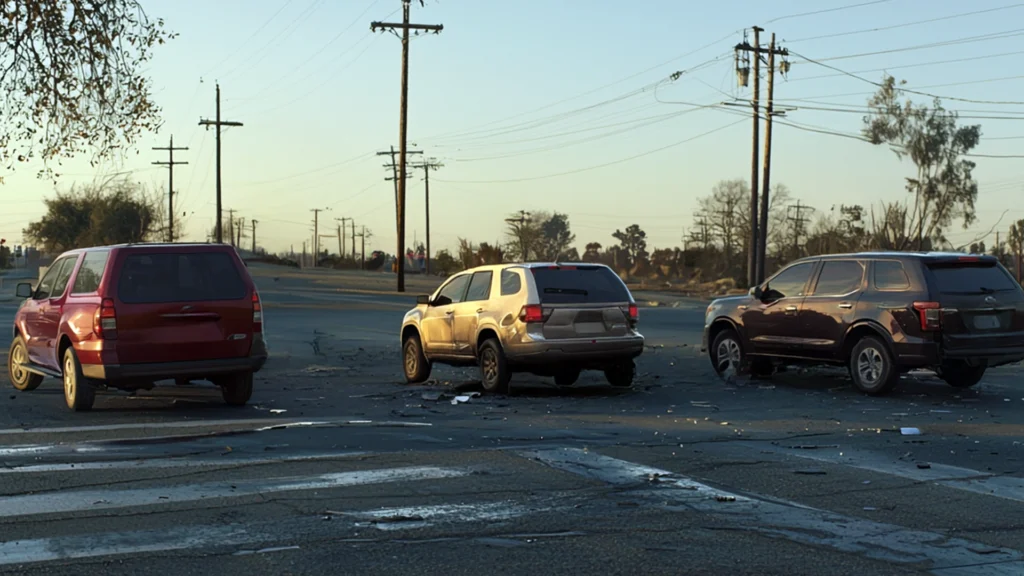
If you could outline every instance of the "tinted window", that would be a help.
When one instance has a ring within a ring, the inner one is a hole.
[[[479,301],[489,299],[493,274],[491,271],[473,273],[472,277],[465,301]]]
[[[510,270],[503,270],[500,275],[501,283],[501,295],[504,296],[517,294],[521,289],[522,283],[520,275],[516,271]]]
[[[809,262],[795,265],[785,269],[769,281],[768,288],[771,293],[771,297],[777,299],[785,297],[790,297],[802,295],[806,284],[814,267],[813,263]]]
[[[814,294],[819,296],[842,295],[861,289],[864,269],[862,264],[856,261],[826,261],[823,266],[817,282]]]
[[[85,294],[95,292],[98,290],[106,265],[110,253],[106,251],[96,251],[87,253],[79,270],[72,289],[72,294]]]
[[[55,284],[55,280],[60,273],[62,268],[69,260],[74,261],[73,257],[66,257],[56,261],[50,266],[37,287],[33,299],[40,300],[50,298]]]
[[[51,293],[51,298],[60,298],[65,292],[78,259],[78,256],[68,257],[56,277]]]
[[[563,267],[543,267],[531,268],[535,280],[541,303],[615,303],[626,302],[630,300],[629,292],[615,273],[603,266],[565,266]]]
[[[442,288],[438,295],[438,305],[445,305],[453,303],[457,303],[463,301],[463,296],[468,283],[470,279],[470,275],[462,275],[454,278]]]
[[[249,292],[231,256],[222,252],[204,252],[200,253],[169,253],[131,254],[126,257],[122,266],[118,284],[118,296],[124,303],[149,303],[234,300],[245,298]]]
[[[910,282],[902,263],[898,261],[876,261],[874,264],[874,285],[876,289],[886,291],[895,291],[906,290],[910,288]]]
[[[970,265],[959,264],[954,266],[936,265],[930,266],[940,292],[947,293],[977,294],[995,291],[1013,291],[1020,288],[1014,279],[1000,267],[994,264]]]

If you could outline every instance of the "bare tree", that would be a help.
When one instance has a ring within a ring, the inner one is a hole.
[[[0,5],[0,158],[8,169],[39,156],[47,167],[54,159],[69,158],[89,148],[95,152],[93,163],[132,143],[141,133],[159,128],[160,110],[152,100],[150,81],[142,70],[151,59],[152,49],[175,36],[164,29],[162,20],[151,21],[137,0],[4,0]],[[51,168],[44,168],[39,174],[52,174]]]

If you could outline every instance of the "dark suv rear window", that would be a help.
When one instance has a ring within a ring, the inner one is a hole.
[[[122,302],[135,304],[201,301],[238,300],[247,296],[247,288],[231,256],[222,252],[199,252],[195,253],[169,253],[131,254],[126,257],[121,269],[118,285],[118,297]]]
[[[935,264],[929,267],[936,281],[937,288],[941,293],[958,294],[977,294],[998,291],[1013,291],[1019,289],[1015,280],[1000,267],[993,263],[982,263],[972,264],[958,263],[954,265]]]
[[[541,303],[559,304],[588,303],[611,303],[626,302],[630,299],[628,291],[617,276],[609,268],[598,266],[568,266],[564,267],[532,268]]]

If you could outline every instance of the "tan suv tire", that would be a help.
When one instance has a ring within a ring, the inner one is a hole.
[[[581,374],[581,370],[578,368],[568,368],[555,374],[554,378],[556,385],[565,387],[574,385],[578,380]]]
[[[62,365],[62,378],[66,403],[69,408],[75,411],[88,411],[92,409],[95,399],[95,388],[89,380],[83,376],[80,364],[73,347],[69,346],[64,353]]]
[[[629,361],[614,367],[606,369],[604,373],[609,384],[614,387],[627,388],[633,385],[636,369],[634,361]]]
[[[251,398],[253,391],[253,373],[249,372],[234,374],[224,378],[220,385],[222,392],[222,397],[226,404],[233,406],[245,406]]]
[[[404,373],[407,383],[412,384],[418,384],[424,382],[429,378],[432,368],[431,364],[424,354],[422,348],[422,344],[418,335],[411,335],[403,342],[403,365]]]
[[[854,385],[860,392],[873,396],[884,395],[893,389],[899,382],[900,374],[894,363],[892,355],[887,345],[878,338],[870,336],[861,339],[854,344],[849,360],[849,369],[851,378]]]
[[[28,355],[27,348],[20,334],[13,339],[8,356],[8,367],[9,377],[15,389],[22,391],[31,391],[37,388],[42,382],[44,377],[40,375],[32,373],[19,366],[28,362]]]
[[[492,338],[485,341],[480,347],[478,355],[481,372],[481,382],[485,392],[500,394],[508,394],[511,372],[508,366],[506,357],[497,339]]]

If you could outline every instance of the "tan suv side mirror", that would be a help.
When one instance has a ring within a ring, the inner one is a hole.
[[[428,305],[430,304],[430,296],[428,295],[419,295],[416,297],[416,301],[419,306],[421,304]]]

